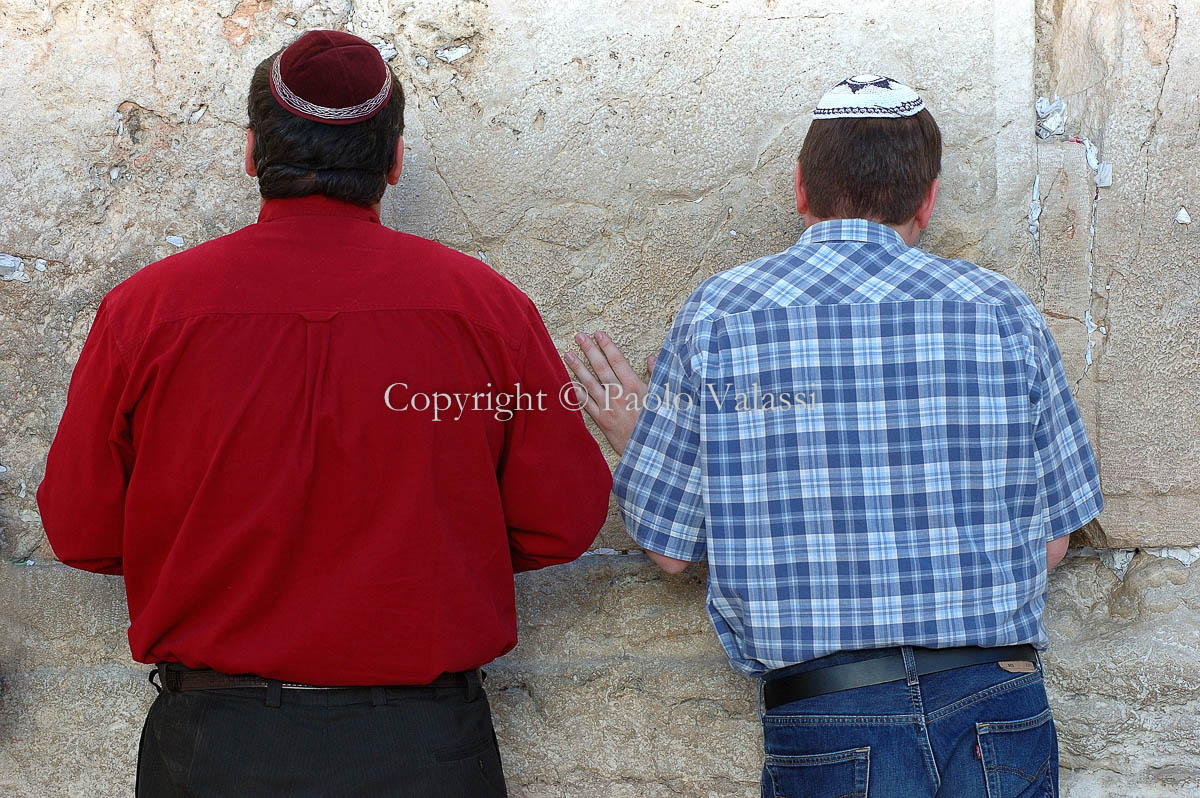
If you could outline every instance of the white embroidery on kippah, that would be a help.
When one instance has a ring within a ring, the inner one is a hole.
[[[915,115],[925,108],[923,101],[913,89],[891,78],[872,74],[862,74],[844,80],[828,91],[819,101],[813,112],[814,118],[821,119],[848,118],[886,118],[905,117]]]
[[[282,79],[280,63],[282,56],[282,52],[275,59],[272,66],[271,79],[279,95],[289,107],[295,110],[324,119],[352,119],[367,115],[381,106],[389,97],[392,76],[389,69],[382,87],[375,96],[364,102],[354,106],[335,108],[317,105],[304,100],[289,89]]]

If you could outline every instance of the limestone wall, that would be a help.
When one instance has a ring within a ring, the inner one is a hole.
[[[1053,577],[1047,617],[1053,639],[1048,665],[1068,796],[1183,796],[1200,787],[1200,451],[1192,407],[1200,391],[1200,234],[1176,220],[1182,207],[1200,223],[1200,97],[1200,3],[1195,0],[859,0],[472,1],[296,0],[0,0],[0,387],[0,794],[36,796],[129,794],[139,727],[153,692],[127,654],[121,580],[76,572],[53,563],[33,501],[73,367],[99,300],[109,288],[153,259],[253,222],[258,207],[254,182],[241,173],[245,93],[253,65],[307,28],[336,26],[380,43],[408,93],[405,176],[384,201],[384,223],[475,253],[530,293],[564,348],[575,329],[606,329],[640,358],[657,349],[679,303],[708,274],[792,244],[801,229],[791,198],[791,169],[815,98],[841,77],[870,69],[904,79],[924,95],[947,139],[940,204],[922,245],[1002,271],[1020,284],[1048,314],[1098,453],[1108,509]],[[614,512],[593,553],[576,563],[519,578],[522,644],[488,670],[512,795],[521,796],[756,796],[760,747],[752,686],[727,667],[703,611],[703,572],[663,577],[631,545]],[[1034,99],[1042,94],[1067,101],[1064,134],[1035,138]],[[1095,165],[1112,164],[1112,185],[1099,189],[1083,138],[1095,146]]]

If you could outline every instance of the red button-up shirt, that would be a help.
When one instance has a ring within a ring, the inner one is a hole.
[[[125,577],[132,657],[317,684],[414,684],[482,665],[514,647],[516,640],[513,573],[573,560],[591,544],[606,515],[611,480],[606,462],[579,414],[558,400],[568,375],[533,303],[487,265],[441,245],[386,228],[371,209],[317,196],[266,201],[256,224],[153,263],[111,289],[101,303],[70,382],[66,407],[36,496],[48,540],[64,564]]]

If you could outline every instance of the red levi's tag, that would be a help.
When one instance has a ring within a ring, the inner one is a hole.
[[[980,745],[977,743],[975,747],[975,755],[977,760],[982,760],[982,753]]]

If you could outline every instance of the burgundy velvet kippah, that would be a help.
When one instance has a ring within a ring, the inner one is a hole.
[[[317,30],[307,32],[283,50],[273,62],[270,84],[276,100],[289,112],[312,121],[329,124],[349,124],[369,119],[385,107],[391,95],[392,79],[391,71],[377,49],[365,40],[348,33],[330,30]]]

